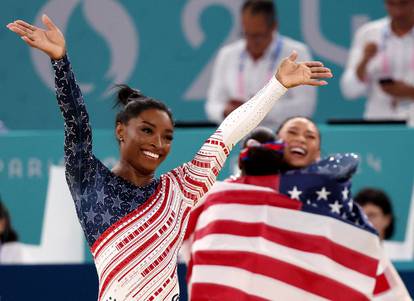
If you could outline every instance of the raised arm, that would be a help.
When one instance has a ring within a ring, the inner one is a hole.
[[[329,68],[324,67],[322,63],[314,61],[300,63],[296,63],[297,55],[294,51],[290,56],[282,61],[274,77],[272,77],[268,84],[257,93],[254,97],[234,111],[223,121],[218,130],[222,133],[224,143],[231,148],[249,132],[255,128],[272,108],[280,97],[290,88],[302,85],[317,86],[327,85],[327,81],[317,79],[333,77]]]
[[[254,97],[232,112],[222,123],[217,130],[203,145],[192,161],[177,169],[172,172],[175,178],[182,183],[181,187],[187,197],[195,203],[203,196],[213,184],[225,161],[232,147],[248,133],[257,126],[271,109],[278,99],[290,88],[301,85],[321,86],[327,84],[324,80],[316,80],[319,78],[330,78],[332,75],[329,69],[324,67],[322,63],[318,62],[314,62],[296,63],[297,53],[293,52],[290,56],[282,61],[276,74],[263,89],[258,92]]]
[[[42,20],[47,29],[42,29],[20,20],[14,22],[7,25],[9,29],[17,34],[31,47],[38,49],[46,54],[52,59],[52,63],[55,74],[55,82],[56,94],[59,106],[65,121],[65,159],[67,180],[75,201],[79,200],[83,190],[81,185],[86,185],[90,175],[90,171],[93,167],[91,163],[92,158],[91,129],[89,125],[88,116],[83,100],[81,92],[77,84],[68,59],[66,55],[66,49],[64,36],[56,25],[46,15],[42,15]]]

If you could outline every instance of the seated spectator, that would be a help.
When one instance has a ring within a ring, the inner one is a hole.
[[[380,237],[382,240],[391,238],[393,234],[394,230],[394,219],[391,201],[388,196],[385,192],[379,189],[373,188],[364,188],[358,192],[354,200],[361,206],[370,221],[378,232]]]
[[[18,241],[18,236],[12,226],[10,216],[8,211],[0,199],[0,264],[10,264],[21,263],[23,258],[23,252],[21,244]]]

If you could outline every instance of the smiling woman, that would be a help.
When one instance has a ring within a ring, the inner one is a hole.
[[[138,91],[133,89],[126,85],[121,85],[118,94],[117,105],[123,106],[122,110],[116,115],[116,134],[120,147],[121,161],[115,165],[112,171],[123,178],[128,179],[137,186],[144,186],[150,184],[154,177],[155,170],[165,159],[169,153],[173,138],[174,124],[172,114],[168,108],[160,101],[144,96]]]
[[[231,149],[241,138],[258,125],[275,103],[289,88],[304,84],[316,86],[326,85],[325,81],[315,79],[332,77],[331,71],[319,62],[296,63],[297,54],[293,52],[289,57],[283,60],[276,74],[258,94],[228,116],[201,148],[192,161],[185,163],[156,179],[153,173],[169,153],[172,140],[173,124],[171,113],[161,102],[143,96],[137,91],[125,86],[121,87],[118,94],[119,103],[125,106],[116,117],[116,132],[120,150],[120,160],[111,171],[95,157],[92,148],[92,132],[82,94],[77,84],[66,52],[65,39],[54,23],[45,14],[42,21],[48,29],[44,30],[20,20],[8,24],[8,28],[19,35],[27,44],[44,52],[51,58],[55,75],[56,95],[65,123],[65,165],[67,182],[74,200],[78,217],[91,249],[99,276],[99,300],[177,300],[179,293],[176,269],[178,251],[181,246],[190,210],[214,183]]]
[[[284,155],[284,159],[290,168],[301,168],[306,167],[315,162],[320,158],[320,152],[321,138],[320,133],[315,123],[310,118],[299,116],[289,118],[282,123],[277,131],[278,138],[283,140],[286,145]]]

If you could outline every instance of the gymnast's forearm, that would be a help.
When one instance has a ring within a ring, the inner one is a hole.
[[[228,115],[218,128],[222,133],[224,143],[231,148],[234,145],[240,140],[249,132],[259,125],[259,124],[280,98],[288,90],[273,76],[266,86],[260,90],[257,94],[248,101]]]

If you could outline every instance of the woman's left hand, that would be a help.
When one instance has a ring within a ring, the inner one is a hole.
[[[328,84],[325,80],[318,80],[320,79],[333,77],[330,69],[325,67],[322,62],[313,61],[298,63],[296,61],[298,55],[294,50],[290,56],[282,60],[278,68],[277,72],[275,76],[281,84],[287,88],[292,88],[300,85],[321,86]]]

